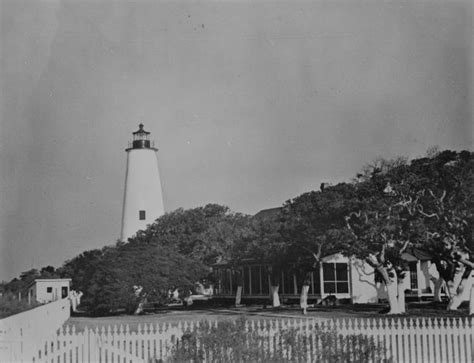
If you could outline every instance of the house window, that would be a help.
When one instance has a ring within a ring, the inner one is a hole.
[[[47,287],[46,290],[47,293],[52,293],[52,287]]]
[[[268,294],[269,292],[269,277],[268,272],[265,266],[261,266],[261,270],[262,274],[261,274],[262,292],[264,294]]]
[[[324,288],[324,292],[329,294],[348,293],[349,291],[348,271],[348,267],[347,263],[323,263],[323,274]]]
[[[146,211],[144,210],[140,210],[139,213],[139,220],[145,220],[146,218]]]
[[[410,289],[413,290],[417,290],[418,288],[417,269],[417,261],[412,261],[414,262],[409,262],[410,278]]]

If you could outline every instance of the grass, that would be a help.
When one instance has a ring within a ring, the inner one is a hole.
[[[187,309],[182,308],[166,309],[144,315],[136,316],[124,315],[104,317],[71,317],[65,325],[75,325],[77,331],[83,331],[86,326],[90,328],[99,328],[117,324],[129,325],[130,331],[137,331],[138,325],[164,323],[175,325],[179,322],[208,320],[213,321],[234,320],[243,315],[250,320],[262,320],[284,318],[313,319],[354,318],[389,318],[389,316],[378,313],[387,306],[384,304],[363,304],[359,305],[343,305],[332,307],[315,307],[308,309],[308,315],[302,315],[301,311],[297,305],[289,305],[278,308],[265,308],[261,306],[246,306],[239,308],[221,306],[212,308],[199,307]],[[446,311],[446,304],[420,303],[410,303],[404,316],[419,317],[435,317],[439,318],[460,317],[468,315],[468,307],[464,304],[459,311]]]
[[[16,296],[10,293],[6,293],[0,297],[0,319],[1,319],[23,312],[35,308],[41,304],[35,302],[30,304],[25,300],[19,301]]]

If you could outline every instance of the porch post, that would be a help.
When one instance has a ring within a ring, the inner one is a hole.
[[[321,299],[325,298],[324,297],[325,292],[324,291],[324,285],[323,270],[323,266],[324,262],[322,262],[319,264],[320,272],[320,287]]]
[[[422,288],[420,287],[423,276],[421,268],[421,262],[419,259],[417,262],[417,291],[418,299],[421,300],[422,296]]]

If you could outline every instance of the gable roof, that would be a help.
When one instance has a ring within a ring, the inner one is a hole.
[[[411,248],[409,249],[405,252],[413,256],[419,260],[423,261],[430,260],[432,259],[432,255],[429,253],[425,251],[415,248]]]
[[[274,207],[276,208],[271,208],[262,210],[257,213],[252,217],[256,219],[262,219],[260,220],[267,219],[272,219],[278,216],[280,212],[282,209],[282,207]]]

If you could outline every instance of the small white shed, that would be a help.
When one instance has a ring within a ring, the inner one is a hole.
[[[67,278],[68,279],[37,279],[32,282],[28,288],[28,301],[36,301],[40,303],[46,303],[68,297],[70,292],[70,287],[71,279]]]

